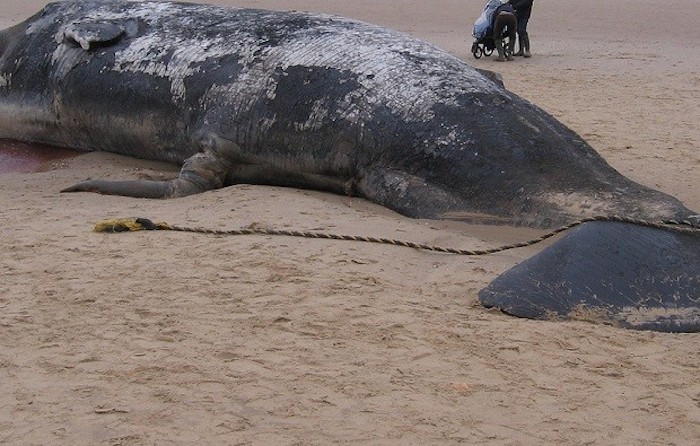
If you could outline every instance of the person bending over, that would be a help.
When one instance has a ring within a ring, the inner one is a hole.
[[[496,9],[493,15],[492,35],[498,55],[495,61],[513,60],[513,56],[517,24],[517,20],[515,10],[511,4],[507,3]],[[509,39],[507,51],[504,51],[503,40],[506,35]]]

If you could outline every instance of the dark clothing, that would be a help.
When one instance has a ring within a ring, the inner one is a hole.
[[[522,36],[522,35],[527,34],[527,27],[529,19],[530,18],[524,18],[522,19],[518,18],[517,29],[517,33]]]
[[[524,20],[527,21],[530,17],[533,4],[534,0],[510,0],[510,4],[514,7],[518,21]]]
[[[504,34],[504,29],[509,37],[514,39],[515,37],[517,22],[515,10],[511,4],[506,3],[495,10],[492,17],[492,35],[494,39],[501,39]]]
[[[494,29],[496,20],[498,16],[501,12],[506,12],[511,13],[515,15],[516,11],[512,5],[508,3],[505,3],[494,10],[491,20],[491,28]]]
[[[514,42],[516,34],[517,20],[515,14],[510,12],[502,11],[494,14],[493,39],[502,39],[506,36]]]
[[[532,8],[534,0],[510,0],[510,3],[515,9],[518,22],[517,25],[517,32],[522,41],[527,35],[527,27],[529,19],[531,15]]]
[[[497,8],[494,12],[494,16],[495,15],[501,12],[509,12],[515,14],[516,14],[516,10],[515,10],[514,6],[508,3],[505,3]]]

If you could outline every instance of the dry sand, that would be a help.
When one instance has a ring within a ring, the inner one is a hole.
[[[243,185],[167,202],[83,194],[59,195],[58,190],[86,177],[124,178],[143,173],[170,174],[172,167],[104,154],[89,154],[47,165],[45,173],[0,174],[0,444],[495,444],[527,445],[560,444],[690,445],[700,443],[700,334],[666,334],[632,331],[581,322],[542,322],[518,319],[478,307],[476,293],[499,273],[540,250],[541,246],[480,258],[443,255],[388,246],[264,236],[219,237],[167,232],[107,235],[90,232],[93,223],[111,217],[143,216],[178,224],[223,229],[251,225],[374,235],[466,248],[491,246],[531,236],[534,232],[410,220],[361,200],[299,190]],[[530,26],[534,58],[499,64],[489,58],[476,61],[469,52],[471,27],[484,1],[228,0],[218,4],[333,12],[377,23],[425,38],[477,66],[499,71],[510,89],[546,109],[581,134],[626,176],[679,197],[689,207],[700,211],[700,30],[696,0],[661,1],[537,0]],[[46,3],[40,0],[2,0],[0,24],[4,26],[23,20]]]

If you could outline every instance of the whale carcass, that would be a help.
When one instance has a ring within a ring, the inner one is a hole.
[[[492,76],[427,43],[401,33],[351,19],[312,13],[227,8],[171,2],[86,0],[51,3],[33,17],[0,33],[0,138],[43,143],[89,151],[100,150],[182,165],[179,177],[168,181],[125,180],[119,181],[87,180],[64,189],[151,198],[184,196],[243,182],[318,189],[363,197],[410,217],[460,220],[549,228],[583,217],[614,214],[649,220],[684,219],[694,214],[674,198],[631,181],[613,169],[583,139],[540,108],[510,92]]]

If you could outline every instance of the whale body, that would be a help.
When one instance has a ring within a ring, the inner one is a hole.
[[[363,197],[410,217],[455,219],[550,228],[580,217],[602,214],[617,214],[648,219],[683,218],[691,214],[677,199],[630,181],[608,165],[583,139],[538,107],[506,90],[498,81],[444,51],[418,39],[364,22],[320,14],[228,8],[168,2],[87,0],[52,3],[28,20],[0,33],[0,137],[90,151],[99,150],[183,165],[179,178],[169,182],[120,182],[88,181],[67,189],[146,197],[178,197],[241,182],[312,188]]]

